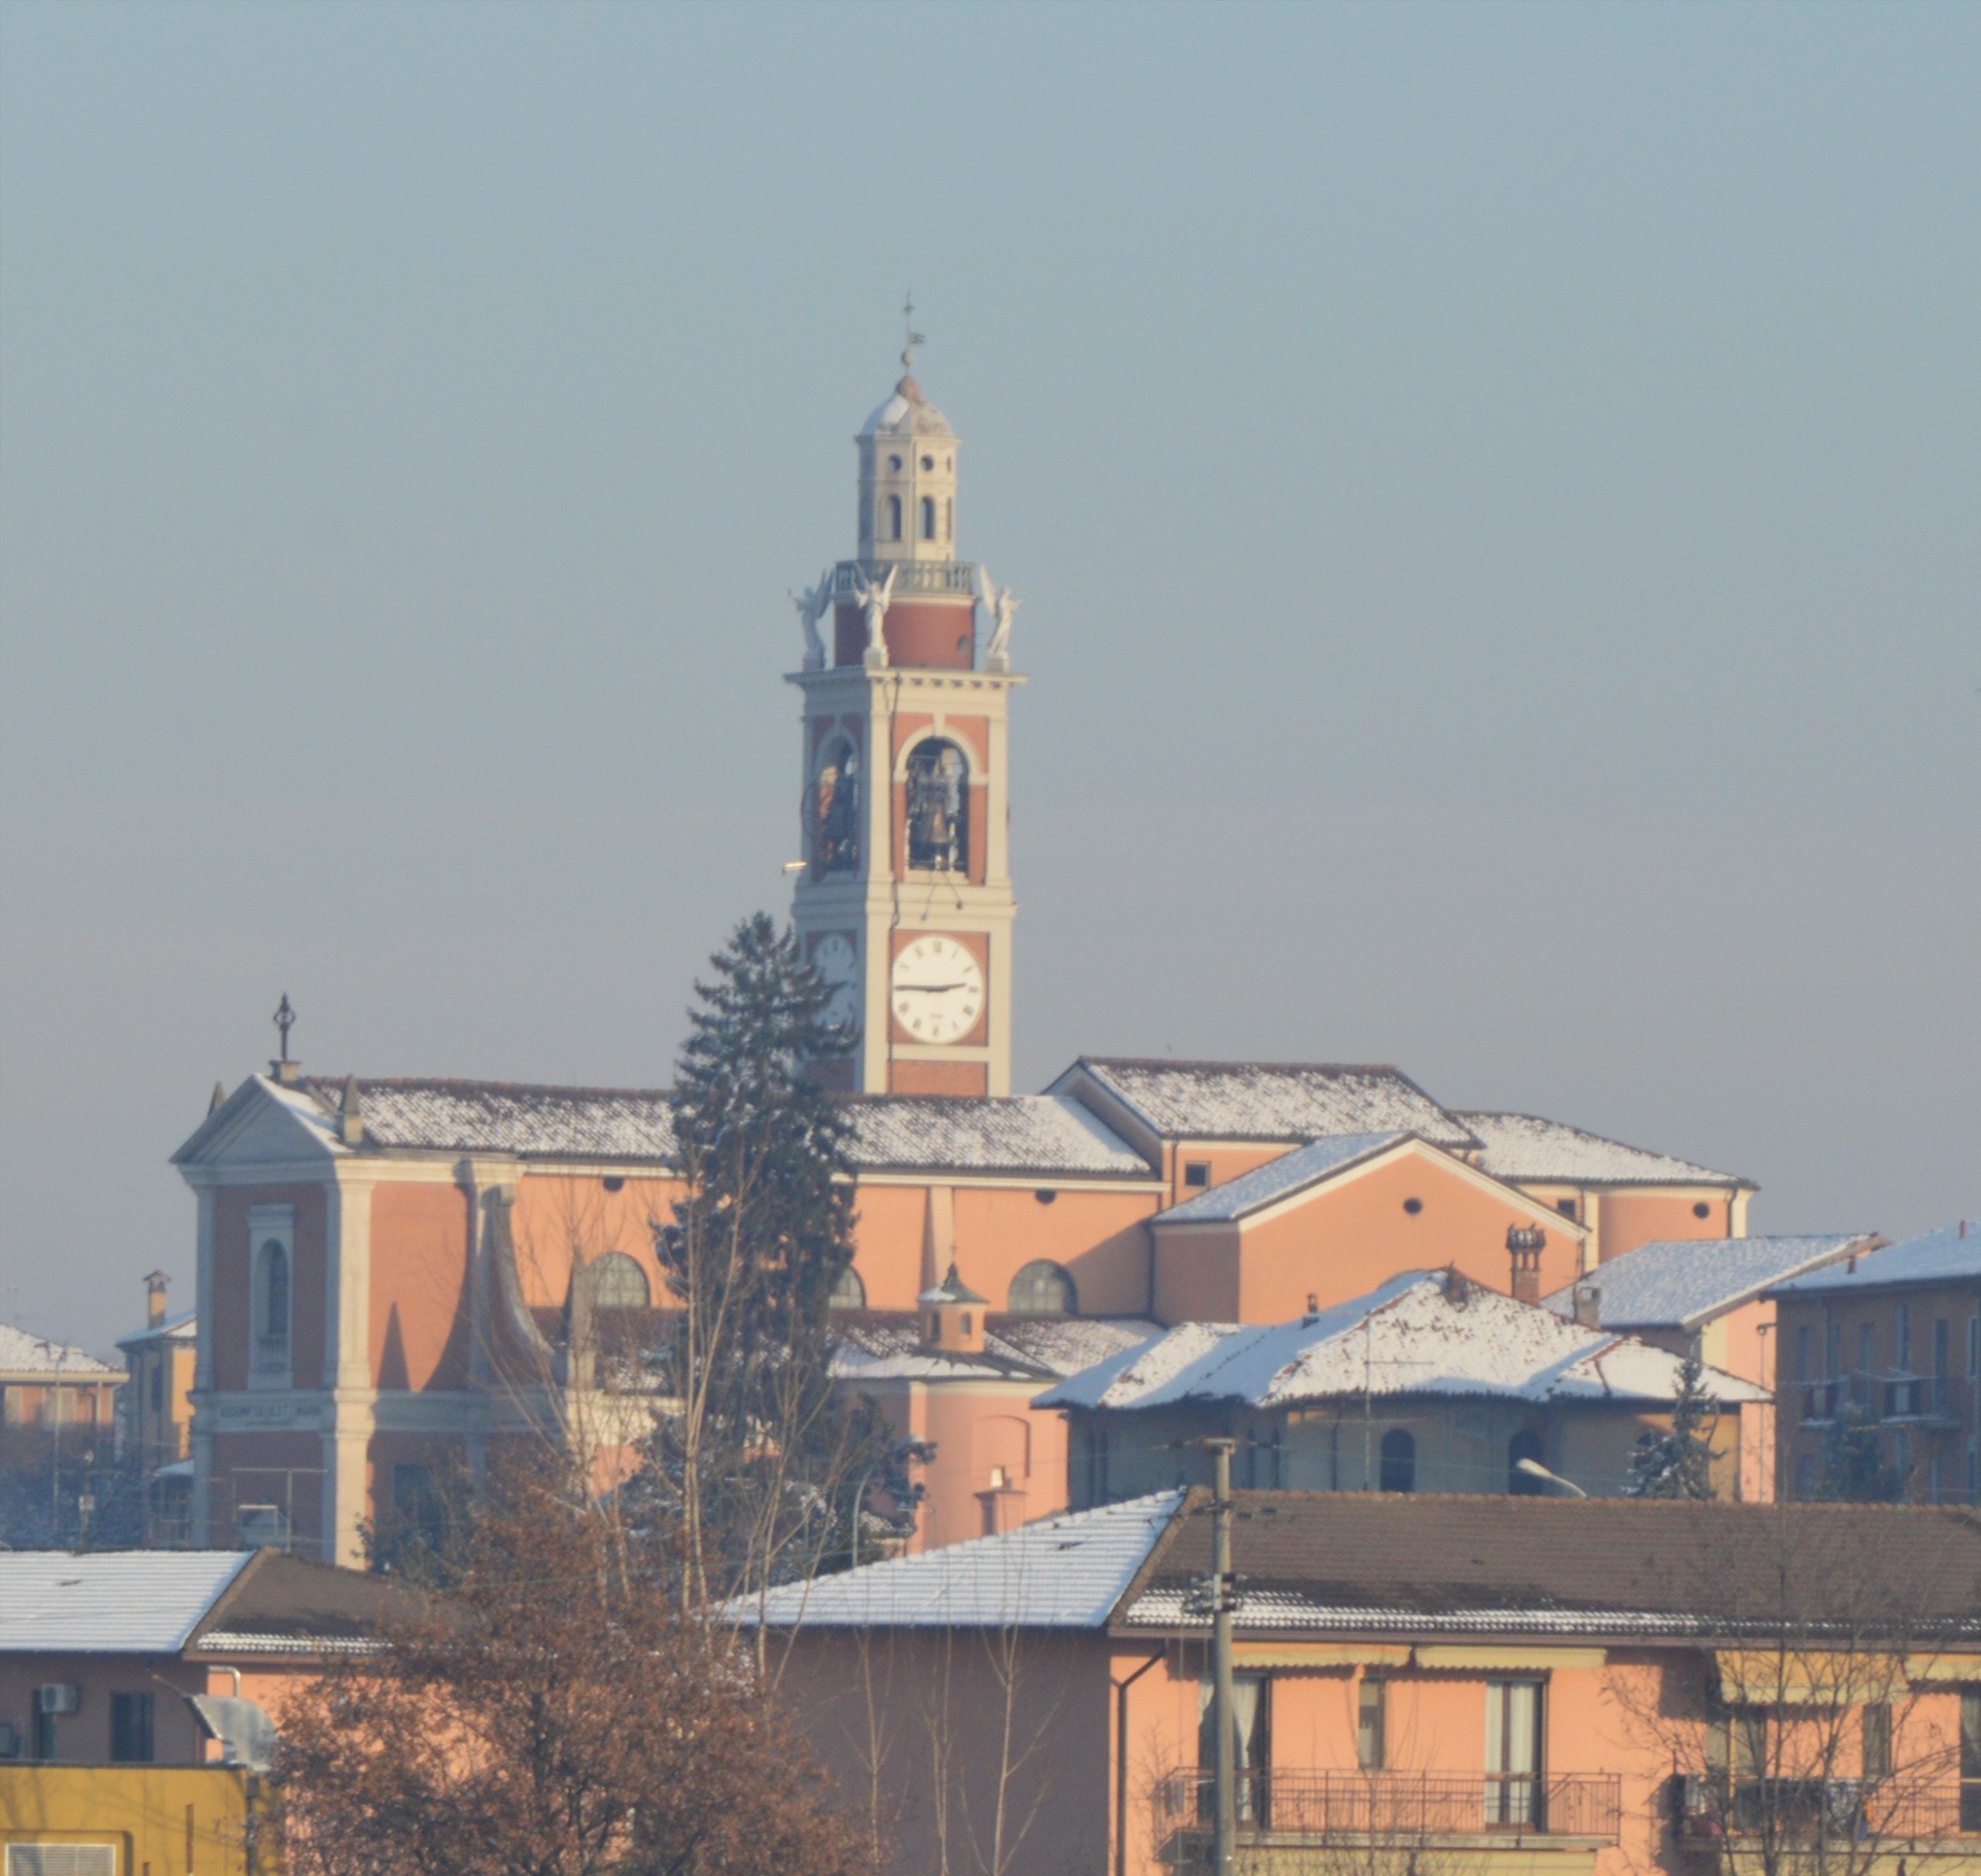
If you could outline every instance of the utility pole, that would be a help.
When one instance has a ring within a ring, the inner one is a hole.
[[[1236,1441],[1230,1437],[1212,1437],[1202,1442],[1211,1455],[1213,1467],[1212,1717],[1215,1742],[1213,1760],[1213,1838],[1211,1876],[1232,1876],[1236,1834],[1235,1748],[1234,1711],[1232,1617],[1235,1599],[1232,1558],[1231,1460]]]

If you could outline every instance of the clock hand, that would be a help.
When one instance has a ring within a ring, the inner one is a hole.
[[[900,991],[914,991],[932,994],[940,993],[967,988],[963,983],[937,984],[933,984],[904,982],[896,986],[897,990]]]

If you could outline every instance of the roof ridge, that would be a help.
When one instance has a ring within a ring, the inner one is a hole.
[[[1312,1061],[1264,1061],[1244,1058],[1203,1058],[1110,1057],[1082,1055],[1077,1058],[1076,1065],[1161,1069],[1250,1071],[1278,1073],[1379,1074],[1394,1075],[1407,1080],[1411,1078],[1396,1064]]]

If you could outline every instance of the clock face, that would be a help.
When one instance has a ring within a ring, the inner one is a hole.
[[[838,1024],[858,1024],[858,957],[852,943],[845,936],[835,933],[822,937],[813,947],[810,961],[832,992],[825,1012],[829,1021]]]
[[[933,935],[916,938],[896,957],[892,973],[891,1000],[895,1019],[915,1040],[933,1043],[952,1043],[970,1032],[977,1023],[984,1003],[983,972],[972,953],[953,938]]]

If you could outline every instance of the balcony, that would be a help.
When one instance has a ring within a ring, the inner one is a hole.
[[[1514,1846],[1595,1848],[1618,1841],[1621,1819],[1621,1777],[1601,1774],[1541,1776],[1480,1773],[1372,1772],[1272,1768],[1239,1773],[1237,1797],[1240,1837],[1259,1851],[1327,1845],[1368,1849],[1464,1847],[1483,1852]],[[1155,1800],[1158,1836],[1173,1841],[1178,1868],[1193,1869],[1207,1862],[1213,1801],[1212,1772],[1194,1768],[1173,1773],[1158,1786]]]
[[[1941,1425],[1957,1425],[1950,1377],[1941,1375],[1924,1377],[1906,1375],[1886,1379],[1882,1382],[1881,1416],[1887,1421]]]
[[[1899,1845],[1939,1843],[1981,1832],[1981,1781],[1944,1779],[1914,1782],[1901,1776],[1885,1780],[1775,1778],[1729,1781],[1692,1776],[1674,1780],[1675,1819],[1681,1837],[1689,1847],[1710,1852],[1724,1842],[1734,1847],[1764,1839],[1784,1846],[1822,1841]]]

